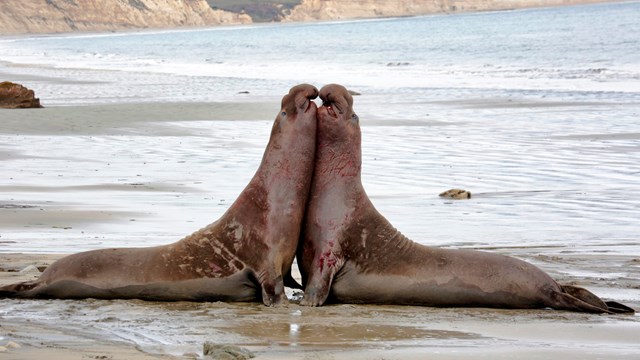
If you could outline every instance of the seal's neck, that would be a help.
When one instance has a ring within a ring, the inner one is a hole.
[[[319,136],[317,141],[316,156],[314,172],[314,184],[316,188],[323,188],[327,186],[338,185],[343,185],[361,187],[361,156],[360,143],[359,139],[355,142],[338,141],[332,138],[327,139]]]

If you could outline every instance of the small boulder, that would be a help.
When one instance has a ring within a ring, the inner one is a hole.
[[[23,274],[40,274],[40,270],[34,265],[30,265],[19,271],[19,272]]]
[[[457,200],[466,199],[470,199],[472,194],[468,191],[461,189],[450,189],[439,194],[440,197],[453,199]]]
[[[40,101],[39,99],[35,97],[34,91],[27,88],[19,84],[7,81],[0,83],[0,108],[14,109],[19,108],[41,108]]]
[[[226,345],[216,344],[209,342],[205,342],[203,346],[203,354],[206,358],[218,360],[246,360],[254,358],[255,356],[250,350],[236,346],[230,345]]]
[[[17,349],[22,347],[17,343],[12,341],[11,341],[4,346],[8,349]]]

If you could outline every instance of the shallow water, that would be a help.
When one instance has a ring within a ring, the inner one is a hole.
[[[606,120],[637,109],[635,105],[618,106],[614,111],[608,104],[589,105],[571,104],[546,108],[485,106],[481,109],[449,104],[432,106],[426,120],[400,119],[399,125],[367,110],[368,95],[356,98],[356,110],[362,108],[363,152],[363,182],[375,205],[396,227],[417,241],[433,245],[482,247],[491,246],[568,246],[593,251],[592,247],[606,247],[610,253],[627,253],[638,245],[636,220],[640,217],[640,167],[640,122],[632,118],[610,121]],[[12,211],[34,217],[26,222],[4,222],[0,251],[61,252],[111,246],[143,246],[171,242],[215,220],[230,205],[257,168],[270,131],[271,120],[257,121],[221,121],[137,122],[109,129],[110,135],[98,131],[81,135],[32,135],[0,134],[5,152],[2,204],[29,207]],[[453,187],[468,189],[473,195],[469,201],[441,200],[436,194]],[[41,222],[43,216],[58,216],[54,224]],[[162,128],[166,135],[154,136],[154,127]]]
[[[35,81],[37,91],[49,105],[94,102],[202,100],[209,101],[248,97],[240,91],[249,91],[252,98],[283,94],[293,83],[308,82],[319,85],[331,82],[341,83],[366,94],[381,93],[386,98],[401,98],[411,103],[426,99],[466,99],[476,90],[483,90],[483,99],[498,91],[507,96],[586,98],[613,101],[637,101],[640,76],[639,29],[640,2],[632,1],[625,3],[469,14],[438,15],[407,18],[311,24],[272,24],[202,29],[147,31],[135,33],[81,34],[54,36],[0,38],[0,61],[39,65],[30,75],[51,77],[50,81]],[[22,71],[20,67],[2,70],[9,73]]]

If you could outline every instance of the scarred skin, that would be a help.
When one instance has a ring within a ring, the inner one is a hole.
[[[311,99],[317,98],[318,90],[310,85],[303,84],[292,88],[282,99],[282,108],[275,120],[261,164],[253,178],[224,215],[217,221],[173,244],[148,248],[121,248],[97,250],[74,254],[61,259],[53,264],[35,281],[10,285],[0,288],[0,297],[41,298],[135,298],[148,300],[235,301],[253,301],[261,299],[265,305],[284,304],[288,302],[284,289],[283,279],[289,272],[294,258],[312,174],[316,135],[316,105]]]
[[[561,286],[539,268],[518,259],[482,251],[445,249],[423,246],[408,239],[395,229],[375,208],[366,194],[361,182],[361,135],[358,118],[353,111],[353,99],[343,86],[332,84],[322,88],[319,95],[324,105],[318,109],[318,133],[315,168],[303,229],[303,236],[298,249],[298,261],[305,289],[301,305],[319,306],[328,301],[347,303],[394,304],[437,306],[469,306],[507,308],[550,308],[588,312],[633,312],[631,308],[612,302],[606,303],[586,290],[577,287]]]

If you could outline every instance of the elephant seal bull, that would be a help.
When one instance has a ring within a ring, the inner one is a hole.
[[[424,246],[409,240],[394,228],[375,208],[365,192],[361,182],[361,134],[358,118],[352,109],[353,99],[343,86],[332,84],[322,88],[319,95],[324,104],[318,109],[318,133],[315,168],[303,228],[303,238],[299,244],[297,256],[304,286],[304,295],[300,305],[319,306],[328,300],[345,303],[403,304],[408,305],[511,308],[550,308],[594,313],[633,312],[630,308],[614,302],[606,303],[593,294],[582,288],[560,285],[544,272],[531,264],[514,258],[481,251],[444,249]]]
[[[311,100],[317,97],[318,90],[310,85],[303,84],[294,87],[283,97],[281,110],[277,116],[261,164],[251,181],[220,219],[175,243],[158,247],[102,249],[74,254],[61,259],[50,266],[37,280],[0,287],[0,297],[35,298],[64,298],[138,299],[168,301],[252,301],[260,299],[267,305],[287,303],[283,280],[289,273],[294,259],[313,169],[316,135],[316,104]]]

